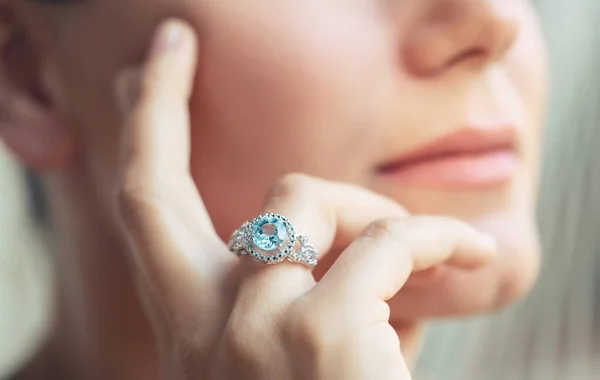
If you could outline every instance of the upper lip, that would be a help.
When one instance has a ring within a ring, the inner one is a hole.
[[[403,167],[429,160],[438,159],[459,155],[473,155],[492,151],[503,150],[515,150],[516,146],[516,128],[512,126],[508,125],[506,126],[485,128],[477,127],[467,127],[442,137],[399,157],[393,159],[384,164],[380,168],[381,171],[397,170]]]

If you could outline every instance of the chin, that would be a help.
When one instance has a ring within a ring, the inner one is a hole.
[[[507,264],[507,268],[496,302],[496,308],[502,308],[515,302],[529,294],[536,283],[539,274],[541,251],[537,233],[530,240],[528,245],[522,248],[520,258],[519,259]]]
[[[538,233],[533,215],[515,215],[511,213],[489,216],[482,220],[478,220],[471,223],[474,227],[495,237],[498,243],[499,252],[496,261],[485,271],[489,275],[489,279],[483,278],[478,279],[483,288],[491,278],[495,280],[487,285],[497,288],[492,293],[492,298],[484,302],[489,306],[482,311],[492,311],[501,309],[517,301],[525,296],[531,291],[537,280],[540,266],[540,247]]]
[[[495,237],[498,243],[499,252],[493,262],[477,270],[469,271],[443,265],[425,285],[409,286],[410,282],[389,302],[392,310],[392,319],[399,321],[408,321],[426,318],[447,318],[464,317],[495,312],[517,301],[529,293],[537,278],[540,260],[540,253],[537,234],[533,218],[525,217],[517,218],[515,214],[505,213],[485,217],[485,220],[466,220],[478,229]]]

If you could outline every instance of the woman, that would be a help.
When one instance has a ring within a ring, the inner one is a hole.
[[[545,92],[545,62],[537,25],[530,3],[453,0],[386,2],[271,2],[147,1],[9,1],[2,3],[13,33],[5,47],[2,138],[26,164],[47,174],[45,181],[60,242],[60,296],[56,330],[45,360],[53,363],[57,378],[153,379],[163,371],[167,378],[312,378],[409,378],[404,362],[417,350],[421,322],[428,318],[485,312],[512,302],[531,286],[538,266],[533,212],[539,138]],[[242,248],[260,260],[229,254],[222,243],[241,223],[267,211],[278,216],[257,218],[251,241]],[[262,254],[289,243],[292,252],[320,251],[316,286],[310,270],[299,263],[278,262]],[[294,244],[295,232],[278,215],[286,216],[309,240]],[[150,49],[147,42],[160,21],[161,26]],[[117,75],[119,99],[115,100],[113,84]],[[263,221],[275,231],[261,229]]]

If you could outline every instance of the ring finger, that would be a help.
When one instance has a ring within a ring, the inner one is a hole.
[[[400,218],[409,216],[406,210],[394,201],[359,187],[345,184],[332,182],[299,174],[291,174],[276,182],[273,186],[267,198],[265,212],[278,214],[288,218],[296,230],[302,232],[316,248],[319,253],[319,259],[323,259],[334,246],[345,246],[361,233],[364,228],[377,219],[393,217]],[[254,295],[259,294],[280,292],[283,297],[304,292],[314,285],[314,278],[312,272],[304,266],[297,263],[285,262],[270,266],[247,257],[242,259],[240,264],[244,287]],[[285,288],[275,286],[285,282]]]

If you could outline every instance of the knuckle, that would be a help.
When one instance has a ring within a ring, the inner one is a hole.
[[[387,302],[377,302],[372,305],[369,305],[373,313],[374,320],[379,321],[384,323],[389,321],[391,316],[391,308]]]
[[[152,100],[156,93],[155,88],[160,82],[161,78],[160,73],[156,69],[152,68],[147,68],[138,73],[137,84],[138,82],[137,91],[137,97],[141,103],[146,103]]]
[[[365,236],[373,238],[388,238],[399,242],[402,241],[408,244],[420,245],[431,241],[436,240],[453,232],[459,233],[471,229],[466,224],[458,219],[450,217],[426,216],[412,216],[408,218],[391,218],[378,220],[370,224],[365,231]]]
[[[295,194],[302,193],[306,188],[310,186],[314,179],[307,175],[299,173],[292,173],[286,175],[282,177],[274,183],[270,190],[269,195],[272,197],[284,197]]]
[[[261,337],[270,335],[265,333],[264,322],[260,316],[245,313],[236,317],[235,311],[231,316],[229,321],[225,327],[223,335],[225,345],[225,349],[228,357],[244,360],[244,362],[255,360],[260,357],[260,353],[255,351],[260,345]]]
[[[159,72],[154,68],[147,68],[140,73],[135,90],[132,90],[135,101],[135,107],[132,117],[135,122],[146,125],[160,122],[168,113],[164,109],[170,109],[177,100],[171,92],[167,93],[167,89],[164,83],[163,74]]]
[[[391,218],[377,220],[368,225],[365,231],[364,236],[374,240],[384,238],[389,238],[393,236],[398,236],[402,237],[406,234],[408,227],[407,220]]]
[[[379,256],[378,260],[382,259],[381,255],[390,255],[394,257],[393,261],[402,267],[408,268],[412,268],[413,264],[413,255],[415,251],[419,249],[423,237],[428,240],[427,234],[415,229],[413,225],[414,223],[412,218],[390,218],[377,220],[369,225],[364,233],[363,238],[372,241],[384,242],[386,249],[377,250]]]
[[[206,362],[201,359],[204,359],[194,347],[185,343],[177,342],[175,346],[175,350],[181,360],[182,370],[185,375],[192,377],[201,378],[205,378],[201,375],[205,375],[207,370]]]
[[[249,341],[252,341],[251,337],[252,335],[247,325],[234,325],[230,323],[227,326],[224,334],[227,350],[232,357],[242,357],[247,356],[247,352],[249,347]]]
[[[306,195],[313,186],[314,188],[315,179],[307,175],[299,173],[293,173],[284,176],[275,182],[271,187],[268,193],[267,199],[267,203],[278,202],[282,200],[286,200],[302,198],[305,193]]]
[[[332,332],[332,327],[324,321],[327,319],[319,313],[316,308],[310,308],[307,303],[301,302],[292,307],[284,327],[284,335],[285,341],[294,346],[302,348],[306,351],[316,353],[322,350],[326,347],[330,345]]]
[[[116,91],[122,110],[128,112],[137,105],[140,93],[141,70],[136,68],[130,68],[120,73],[116,83]]]
[[[140,220],[145,215],[152,210],[158,209],[161,202],[157,192],[152,190],[152,186],[146,185],[144,181],[133,176],[128,176],[116,187],[115,196],[116,207],[119,215],[128,226],[136,225]]]

